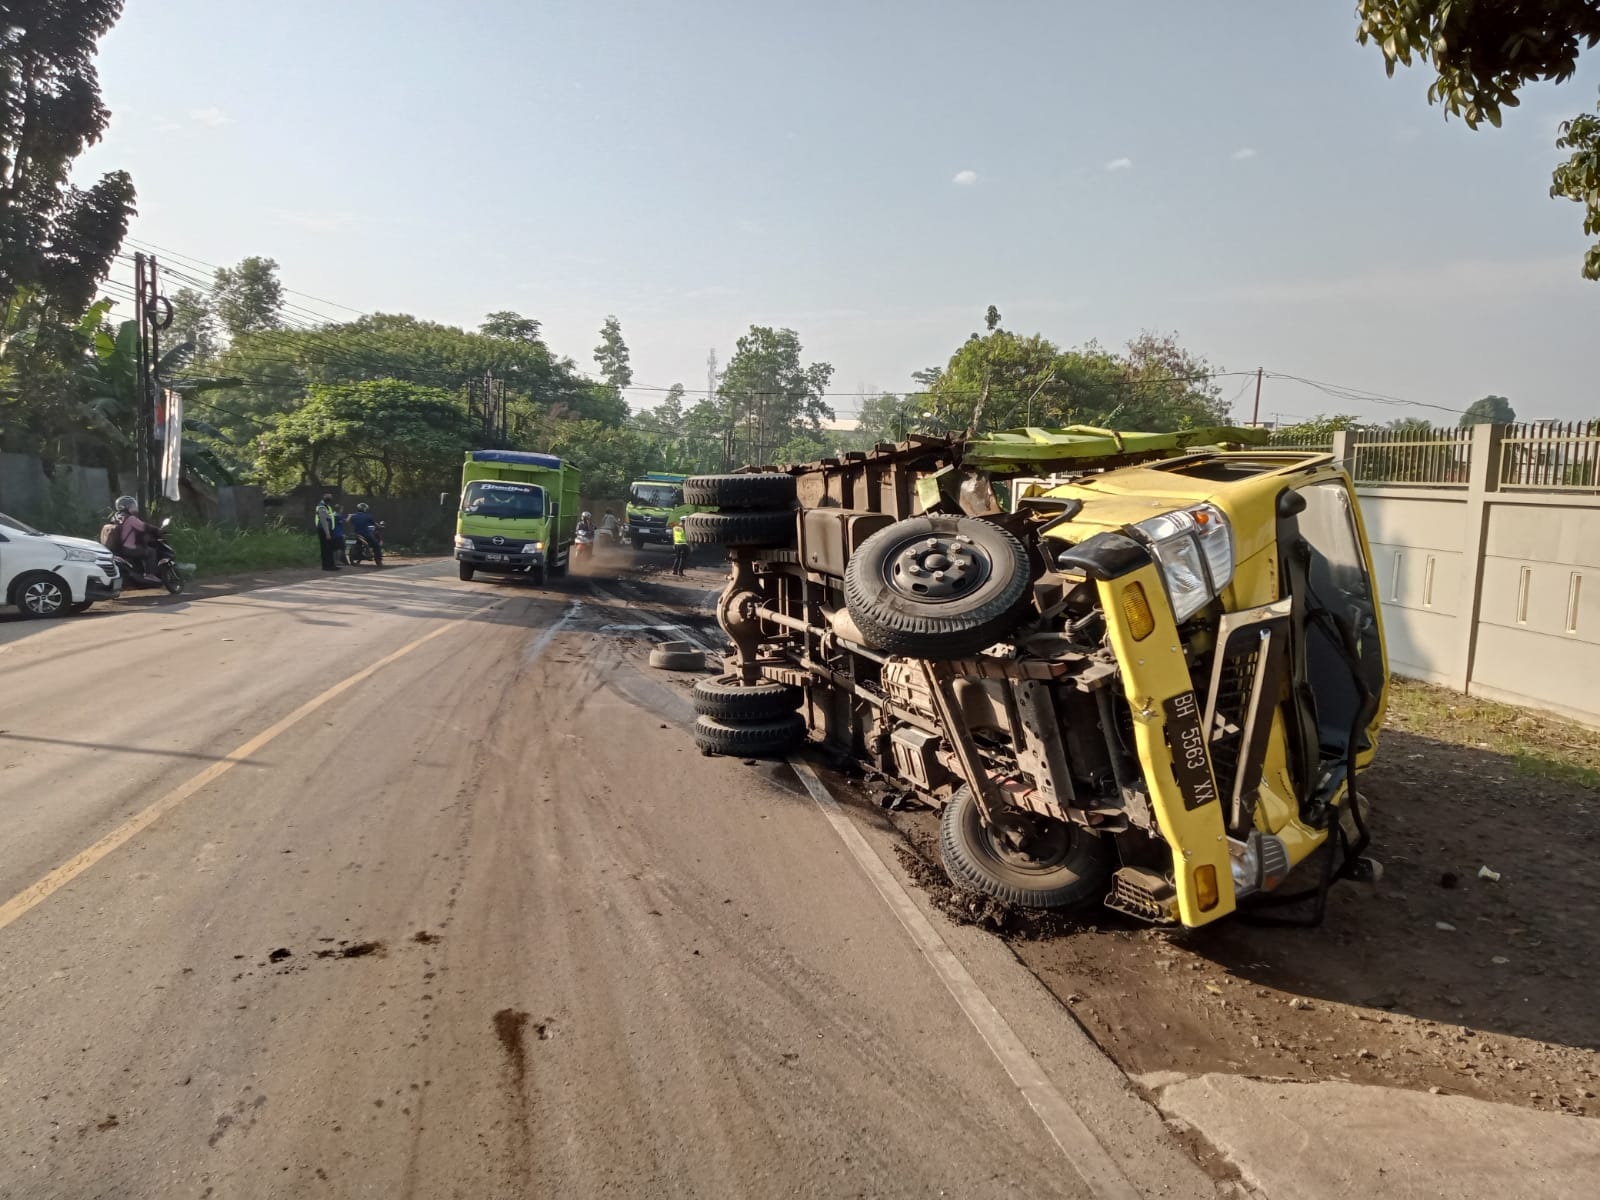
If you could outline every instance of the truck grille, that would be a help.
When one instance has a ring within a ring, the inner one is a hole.
[[[1140,919],[1157,923],[1168,923],[1175,920],[1176,893],[1174,885],[1163,876],[1151,870],[1134,866],[1124,866],[1114,873],[1112,890],[1105,898],[1105,906]]]

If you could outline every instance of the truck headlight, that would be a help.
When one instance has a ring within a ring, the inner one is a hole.
[[[544,544],[541,540],[524,544],[521,552],[525,554],[539,554],[543,552],[544,548]]]
[[[1149,544],[1163,576],[1176,620],[1181,623],[1218,595],[1230,583],[1234,570],[1234,553],[1230,526],[1224,514],[1212,504],[1201,504],[1189,509],[1173,511],[1132,526]]]
[[[469,550],[475,548],[471,538],[460,535],[454,536],[454,547],[457,549],[464,549]]]

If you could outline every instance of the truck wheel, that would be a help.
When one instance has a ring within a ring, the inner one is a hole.
[[[544,563],[530,569],[529,573],[529,577],[534,586],[542,587],[546,585],[548,577],[548,567]]]
[[[1012,840],[985,826],[970,787],[964,786],[945,804],[940,821],[940,850],[945,869],[953,883],[1024,908],[1064,908],[1092,901],[1103,893],[1114,864],[1113,842],[1072,823],[1017,813],[1017,830],[1026,827],[1028,836]]]
[[[686,541],[693,545],[720,545],[736,547],[788,547],[796,540],[796,520],[793,511],[771,511],[689,514],[683,519]]]
[[[459,577],[461,581],[472,581],[475,574],[475,568],[467,563],[461,562],[458,568]]]
[[[687,504],[738,511],[779,509],[793,506],[796,501],[796,481],[792,475],[775,472],[692,476],[684,482],[684,499]]]
[[[1026,549],[1012,534],[988,521],[969,517],[927,516],[901,520],[871,535],[852,555],[845,566],[845,596],[848,613],[871,645],[893,654],[936,659],[968,657],[1001,640],[1021,622],[1028,597],[1031,572]]]
[[[22,575],[13,585],[11,601],[24,617],[34,619],[45,619],[61,616],[67,611],[70,604],[70,594],[64,582],[53,573],[41,571]]]
[[[799,688],[769,680],[761,680],[753,684],[743,684],[737,675],[725,675],[718,678],[700,680],[694,686],[691,697],[697,714],[729,722],[767,722],[782,719],[799,708],[804,692]]]
[[[693,736],[699,748],[710,753],[736,757],[776,756],[783,754],[796,745],[804,736],[806,726],[803,718],[797,713],[772,721],[732,724],[701,714],[693,725]]]

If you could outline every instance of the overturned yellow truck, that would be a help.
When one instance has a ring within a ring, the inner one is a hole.
[[[720,753],[781,753],[807,734],[941,808],[941,856],[952,881],[1022,907],[1063,908],[1097,902],[1150,921],[1199,927],[1238,909],[1303,900],[1317,921],[1333,879],[1370,873],[1366,819],[1354,782],[1374,756],[1389,679],[1369,549],[1351,480],[1328,454],[1251,447],[1252,430],[1143,434],[1079,428],[1014,430],[971,439],[922,437],[804,466],[697,478],[692,485],[720,510],[685,519],[690,541],[727,546],[731,569],[718,614],[732,647],[723,676],[695,688],[699,745]],[[1293,889],[1279,887],[1304,862]]]

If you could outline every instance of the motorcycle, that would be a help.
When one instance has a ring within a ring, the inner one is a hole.
[[[119,553],[112,553],[124,583],[124,589],[145,588],[163,588],[170,594],[176,595],[182,591],[183,581],[173,548],[166,540],[165,533],[171,523],[170,517],[163,520],[157,528],[157,535],[149,545],[155,552],[155,563],[153,572],[145,573],[136,568],[131,561]]]
[[[383,563],[382,531],[386,522],[378,521],[371,541],[359,534],[352,534],[347,540],[347,557],[350,564],[354,565],[362,563],[370,556],[375,566],[381,567]]]

